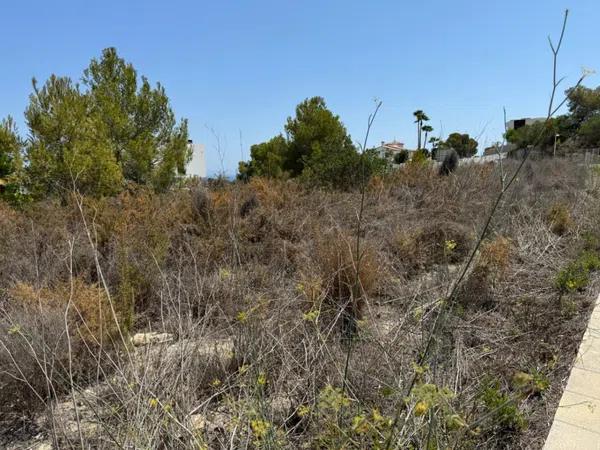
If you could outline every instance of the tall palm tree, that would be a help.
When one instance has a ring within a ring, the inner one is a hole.
[[[429,121],[429,117],[421,110],[417,110],[413,112],[413,114],[416,120],[413,122],[417,124],[418,150],[421,149],[421,142],[423,122],[428,121]]]
[[[424,140],[423,141],[425,149],[428,141],[427,140],[428,134],[434,130],[432,126],[428,125],[423,125],[421,128],[422,131],[425,132]]]

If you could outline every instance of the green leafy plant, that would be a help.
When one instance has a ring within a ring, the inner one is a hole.
[[[486,410],[486,414],[490,417],[489,421],[493,427],[499,427],[503,429],[516,431],[525,428],[526,421],[516,402],[507,393],[501,392],[499,381],[488,381],[484,387],[480,397]]]
[[[332,448],[361,449],[365,448],[378,449],[384,449],[384,437],[391,427],[392,419],[384,415],[377,408],[369,409],[361,408],[352,412],[350,408],[351,403],[350,398],[345,395],[341,389],[328,385],[321,390],[315,412],[313,416],[314,424],[318,429],[314,442],[317,448]],[[302,414],[305,418],[310,413],[308,408],[303,408]]]
[[[576,291],[583,290],[589,283],[590,272],[600,270],[600,257],[597,253],[590,251],[584,251],[578,258],[578,259],[572,262],[559,272],[556,278],[556,284],[561,292]]]

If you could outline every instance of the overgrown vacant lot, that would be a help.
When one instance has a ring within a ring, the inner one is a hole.
[[[61,448],[345,448],[541,448],[587,321],[594,291],[594,271],[600,267],[600,183],[596,169],[581,158],[528,161],[498,207],[485,238],[454,296],[449,296],[473,250],[501,186],[502,171],[510,175],[519,162],[465,166],[446,178],[427,165],[409,164],[393,174],[369,181],[360,225],[361,192],[328,192],[296,183],[254,179],[249,183],[192,186],[162,195],[134,189],[118,197],[101,200],[74,196],[66,203],[34,203],[19,211],[0,204],[0,406],[1,426],[0,445],[23,446],[39,440]],[[162,343],[134,346],[129,337],[140,331],[165,333]]]

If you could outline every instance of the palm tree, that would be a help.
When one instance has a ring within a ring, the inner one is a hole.
[[[428,141],[427,140],[428,134],[434,130],[432,126],[428,125],[423,125],[421,128],[422,131],[425,132],[424,141],[423,139],[424,145],[425,149]]]
[[[436,153],[441,143],[442,142],[440,138],[434,136],[430,137],[429,142],[431,145],[431,158],[434,159],[436,158]]]
[[[421,141],[423,122],[429,120],[429,117],[421,110],[417,110],[413,112],[413,114],[416,120],[413,122],[417,124],[417,128],[418,146],[417,150],[421,149]]]

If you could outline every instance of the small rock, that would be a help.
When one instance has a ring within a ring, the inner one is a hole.
[[[43,441],[45,442],[40,442],[33,445],[34,446],[29,447],[29,450],[52,450],[53,448],[52,444],[48,441]]]
[[[198,345],[195,349],[197,356],[208,359],[216,358],[223,366],[227,366],[232,360],[234,356],[234,344],[233,340],[229,338],[221,339],[203,342]]]
[[[133,336],[132,340],[133,346],[140,346],[147,345],[164,343],[173,341],[173,335],[169,333],[148,332],[150,333],[138,333]]]
[[[447,266],[448,272],[449,274],[453,274],[458,272],[461,267],[460,265],[456,264],[450,264]]]
[[[202,414],[195,414],[191,416],[190,416],[188,420],[189,420],[189,427],[191,431],[196,432],[203,432],[206,428],[206,417]]]
[[[209,415],[201,414],[197,414],[191,415],[188,419],[189,427],[192,432],[200,432],[210,434],[214,433],[220,430],[226,430],[231,423],[232,418],[228,413],[215,411],[208,414]]]
[[[280,424],[284,423],[288,418],[293,408],[293,402],[288,396],[284,395],[276,395],[271,399],[270,403],[273,422]]]
[[[185,361],[188,364],[193,361],[214,365],[227,370],[235,362],[234,341],[230,338],[222,339],[207,339],[201,340],[183,339],[168,345],[138,347],[134,354],[139,367],[146,372],[146,376],[159,376],[158,373],[163,372],[173,365],[180,364]]]

